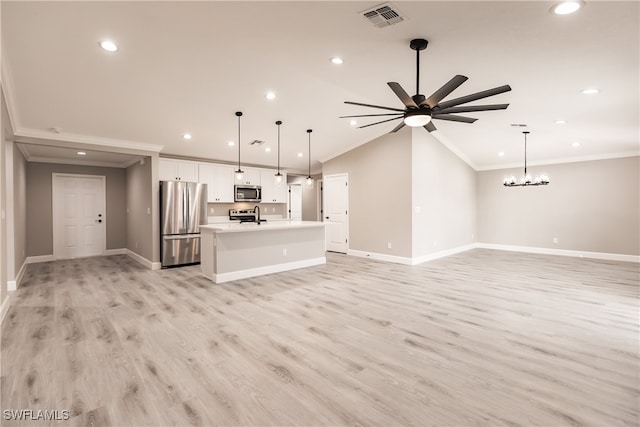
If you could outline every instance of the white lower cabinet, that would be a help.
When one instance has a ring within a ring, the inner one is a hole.
[[[207,183],[208,199],[209,203],[234,203],[234,168],[231,166],[206,163],[199,163],[199,183]]]
[[[264,169],[260,171],[260,179],[262,190],[262,203],[287,203],[287,174],[281,171],[282,177],[281,182],[276,182],[276,178],[275,176],[276,170],[270,170]]]

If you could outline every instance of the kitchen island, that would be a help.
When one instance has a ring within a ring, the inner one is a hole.
[[[286,220],[257,223],[230,223],[212,224],[200,226],[201,236],[201,267],[203,275],[215,283],[219,283],[312,266],[326,263],[325,248],[325,223],[313,221]]]

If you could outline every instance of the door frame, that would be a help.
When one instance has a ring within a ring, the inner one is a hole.
[[[292,219],[291,214],[291,186],[295,186],[300,188],[300,219],[302,219],[303,204],[302,197],[302,183],[298,182],[287,183],[288,188],[287,209],[287,219]]]
[[[350,190],[349,181],[349,174],[345,172],[346,173],[340,173],[327,175],[323,175],[323,185],[327,180],[328,178],[339,177],[344,177],[344,181],[346,182],[347,192],[347,201],[346,199],[347,211],[345,221],[345,227],[346,249],[345,254],[349,254],[351,240],[350,239],[350,227],[349,229],[350,217],[349,194]],[[325,217],[327,213],[326,204],[327,197],[323,190],[323,196],[322,194],[323,202],[322,210],[323,212],[322,221],[325,221]],[[327,225],[325,228],[325,248],[327,247],[328,233],[329,233]]]
[[[104,225],[102,232],[102,242],[101,255],[106,255],[106,231],[108,218],[106,213],[107,209],[106,200],[106,176],[102,175],[79,174],[65,173],[58,173],[54,172],[52,175],[52,183],[51,187],[52,195],[52,214],[51,218],[52,228],[52,250],[54,259],[68,259],[59,255],[61,254],[56,254],[56,242],[61,238],[60,231],[56,226],[55,222],[57,209],[59,201],[57,200],[56,193],[56,184],[59,179],[64,177],[85,178],[98,179],[101,181],[102,201],[104,209],[103,219]]]

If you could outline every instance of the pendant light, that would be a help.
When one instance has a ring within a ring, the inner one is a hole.
[[[241,168],[241,162],[240,157],[241,153],[240,132],[240,117],[244,114],[241,112],[236,112],[235,114],[238,118],[238,139],[237,143],[238,147],[238,168],[235,172],[236,180],[240,181],[242,180],[244,176],[244,172]]]
[[[516,183],[516,178],[513,176],[505,177],[503,181],[503,185],[508,187],[523,186],[531,186],[548,185],[550,181],[548,176],[544,175],[539,175],[534,178],[529,174],[527,172],[527,135],[531,132],[527,131],[523,131],[524,137],[525,147],[524,170],[524,174],[521,178],[520,183]]]
[[[281,183],[283,179],[283,175],[280,172],[280,126],[282,123],[282,121],[276,121],[275,123],[277,126],[278,132],[277,130],[278,151],[277,155],[278,157],[278,161],[277,172],[275,175],[275,179],[277,184]]]
[[[308,175],[306,179],[306,184],[310,189],[313,185],[314,180],[311,176],[310,171],[310,167],[311,159],[310,152],[311,142],[310,138],[312,130],[313,129],[307,129],[308,137]]]

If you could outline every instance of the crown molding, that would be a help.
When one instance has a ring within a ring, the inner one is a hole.
[[[627,152],[622,152],[610,153],[595,155],[579,156],[575,157],[550,159],[542,161],[532,162],[527,161],[527,167],[534,166],[541,166],[591,161],[604,160],[640,156],[640,151],[629,151]],[[476,171],[484,171],[519,168],[522,169],[524,165],[523,161],[518,163],[497,164],[479,167]]]
[[[57,134],[50,131],[44,131],[35,129],[22,128],[18,129],[14,129],[15,142],[75,148],[79,147],[104,151],[132,154],[146,154],[159,153],[164,147],[160,145],[131,141],[106,138],[94,136],[74,134],[63,132]]]

